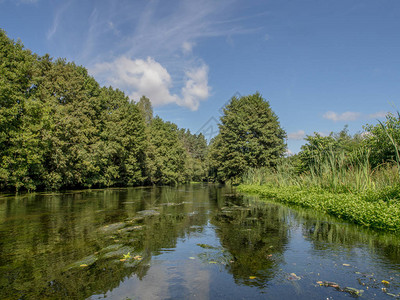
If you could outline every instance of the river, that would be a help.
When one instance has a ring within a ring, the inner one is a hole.
[[[15,195],[0,194],[0,299],[162,299],[348,299],[356,297],[363,299],[394,299],[400,292],[400,238],[395,235],[376,232],[308,210],[293,208],[269,201],[261,201],[255,196],[239,195],[232,188],[206,184],[193,184],[175,187],[148,187],[69,191],[53,193],[35,193]]]

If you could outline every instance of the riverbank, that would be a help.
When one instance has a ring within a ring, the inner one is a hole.
[[[263,197],[280,202],[313,209],[325,213],[371,228],[399,233],[400,231],[400,203],[398,191],[399,187],[390,187],[377,191],[372,191],[356,193],[334,193],[318,188],[302,188],[294,186],[284,186],[278,187],[270,185],[239,185],[236,189],[240,192],[257,194]]]

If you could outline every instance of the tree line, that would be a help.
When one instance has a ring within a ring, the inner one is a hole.
[[[63,59],[52,59],[48,54],[40,56],[23,47],[21,42],[10,40],[4,31],[0,29],[0,190],[23,190],[56,189],[186,183],[194,181],[211,181],[239,183],[254,169],[268,170],[279,176],[281,170],[292,177],[304,174],[321,175],[327,167],[339,170],[346,169],[353,170],[361,165],[372,172],[383,165],[392,166],[395,161],[400,170],[399,140],[400,136],[400,117],[388,113],[386,121],[375,125],[366,125],[364,134],[350,136],[346,128],[338,134],[332,133],[327,137],[317,134],[307,136],[299,154],[286,158],[286,132],[281,128],[278,117],[272,110],[269,103],[258,93],[241,97],[233,97],[225,107],[219,125],[219,133],[208,146],[203,134],[194,134],[154,115],[150,99],[144,96],[136,102],[130,100],[121,90],[110,87],[101,87],[85,68]],[[337,179],[336,172],[331,172],[333,180]]]
[[[144,96],[136,103],[130,100],[122,91],[109,87],[100,87],[93,77],[89,76],[87,70],[63,59],[53,60],[49,55],[39,56],[24,48],[21,42],[15,42],[7,37],[4,31],[0,32],[0,190],[26,190],[121,186],[151,184],[173,184],[184,182],[206,180],[206,158],[207,144],[203,134],[193,134],[188,130],[180,129],[174,124],[153,116],[150,100]]]

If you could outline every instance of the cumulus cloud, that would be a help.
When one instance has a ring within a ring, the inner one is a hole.
[[[210,89],[208,85],[208,67],[204,64],[198,68],[193,69],[186,72],[186,83],[182,90],[182,98],[177,104],[188,107],[194,110],[198,110],[199,102],[208,98]]]
[[[340,114],[333,111],[327,111],[323,116],[324,120],[325,119],[331,120],[335,122],[340,121],[354,121],[360,119],[360,118],[365,119],[373,119],[385,117],[387,114],[387,112],[382,111],[370,114],[363,114],[359,112],[354,112],[348,111]]]
[[[293,132],[288,134],[288,139],[296,140],[300,140],[304,139],[305,135],[305,131],[303,130],[299,130],[295,132]]]
[[[327,111],[323,116],[323,118],[334,121],[354,121],[358,119],[361,115],[360,113],[356,112],[352,112],[348,111],[340,114],[337,113],[332,111]]]
[[[185,83],[181,90],[181,96],[172,93],[173,83],[171,76],[166,68],[149,56],[146,60],[138,59],[134,60],[123,56],[110,63],[100,63],[95,65],[91,72],[97,76],[103,78],[114,86],[127,91],[133,100],[139,100],[142,94],[149,98],[154,106],[160,106],[172,103],[194,110],[198,109],[200,101],[204,100],[209,97],[208,74],[208,67],[204,64],[199,67],[192,68],[186,71]]]

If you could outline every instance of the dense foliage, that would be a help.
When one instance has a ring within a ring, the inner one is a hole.
[[[19,190],[52,189],[69,188],[137,185],[146,183],[169,184],[204,179],[204,159],[207,145],[203,136],[180,131],[175,124],[165,122],[158,117],[153,118],[152,107],[149,99],[143,96],[137,104],[133,102],[120,90],[100,86],[88,73],[86,69],[61,59],[53,60],[47,55],[40,57],[25,49],[21,43],[16,43],[8,38],[4,31],[0,31],[0,189]]]
[[[400,113],[394,114],[390,113],[386,116],[386,120],[376,125],[366,125],[364,128],[367,133],[365,137],[365,142],[371,150],[371,157],[370,159],[372,166],[376,167],[383,163],[394,162],[400,163],[399,151],[400,149]]]
[[[307,207],[333,215],[366,226],[378,229],[400,232],[400,164],[399,153],[400,131],[400,116],[388,113],[384,122],[380,122],[376,125],[366,125],[364,134],[349,135],[346,126],[340,133],[331,133],[328,137],[315,134],[306,138],[306,143],[299,154],[282,159],[276,166],[274,170],[264,169],[250,169],[243,178],[244,185],[238,187],[243,192],[254,192],[281,202]]]
[[[239,191],[256,193],[278,201],[310,208],[333,215],[337,217],[351,221],[358,224],[377,229],[398,232],[400,231],[400,202],[390,200],[386,201],[377,199],[373,202],[367,194],[362,196],[346,193],[332,193],[324,190],[306,189],[302,189],[293,186],[289,187],[275,187],[266,185],[262,186],[248,185],[243,185],[239,187]]]
[[[281,128],[277,117],[271,109],[268,101],[264,100],[260,94],[254,94],[238,98],[234,96],[224,109],[224,114],[221,118],[221,122],[219,126],[220,132],[211,145],[210,154],[210,162],[212,175],[219,181],[235,180],[240,178],[249,168],[268,167],[275,166],[279,158],[283,156],[285,149],[284,139],[286,135],[285,131]]]

